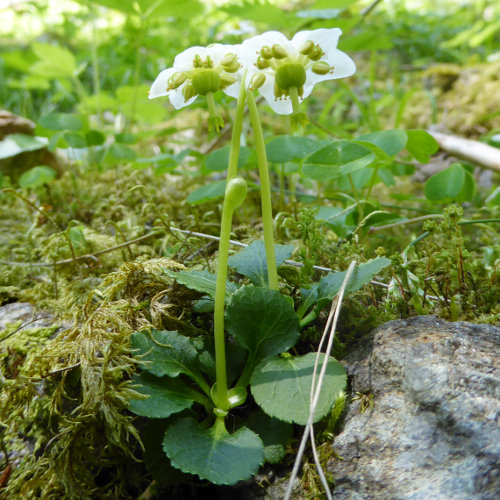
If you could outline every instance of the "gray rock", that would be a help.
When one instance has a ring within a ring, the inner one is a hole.
[[[333,448],[340,459],[332,459],[328,467],[335,478],[334,498],[341,500],[365,499],[406,500],[491,500],[500,498],[500,327],[448,322],[432,317],[417,317],[412,319],[392,321],[381,326],[344,360],[350,379],[353,394],[364,395],[364,402],[369,403],[368,394],[373,395],[374,406],[361,413],[362,398],[350,405],[342,433],[336,437]]]
[[[0,331],[4,330],[8,324],[13,324],[20,320],[22,321],[19,329],[28,328],[41,328],[51,326],[53,323],[53,316],[46,312],[37,311],[35,307],[29,303],[20,302],[16,302],[0,306]]]

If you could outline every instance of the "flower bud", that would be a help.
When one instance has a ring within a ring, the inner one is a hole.
[[[187,74],[185,73],[175,73],[169,80],[167,90],[171,90],[176,89],[182,85],[186,80],[187,78]]]
[[[315,46],[314,42],[310,41],[305,42],[300,51],[301,54],[306,55],[310,54],[312,50],[313,50]]]
[[[253,75],[253,76],[250,83],[250,89],[253,90],[260,88],[265,82],[267,76],[263,73],[257,73]]]
[[[275,44],[274,46],[273,44],[272,51],[273,57],[277,59],[282,59],[288,56],[288,54],[284,48],[277,44]]]
[[[325,75],[329,73],[332,69],[325,61],[319,61],[313,63],[311,68],[314,73],[320,75]]]
[[[189,101],[195,94],[194,89],[192,85],[188,83],[183,89],[182,91],[185,102]]]
[[[233,177],[228,183],[225,192],[225,198],[224,202],[233,210],[237,208],[242,204],[246,197],[247,193],[247,183],[243,178],[239,177]]]

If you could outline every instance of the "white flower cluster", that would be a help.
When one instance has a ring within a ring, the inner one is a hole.
[[[310,95],[315,84],[321,81],[346,77],[354,74],[356,68],[352,59],[346,54],[336,48],[341,32],[338,28],[299,32],[289,41],[281,32],[271,31],[253,37],[238,45],[213,44],[207,47],[192,47],[176,56],[173,67],[162,71],[155,80],[151,88],[149,98],[168,96],[173,106],[179,109],[192,103],[198,95],[211,95],[220,89],[232,97],[238,97],[240,87],[243,83],[249,90],[257,89],[274,111],[280,114],[289,114],[296,111],[299,100]]]

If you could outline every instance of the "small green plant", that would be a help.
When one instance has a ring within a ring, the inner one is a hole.
[[[222,212],[218,267],[215,282],[206,274],[184,273],[179,281],[214,297],[214,341],[203,337],[187,338],[175,331],[142,331],[132,334],[132,347],[143,366],[143,372],[135,376],[134,381],[143,399],[131,400],[130,409],[141,416],[170,419],[163,438],[163,449],[173,466],[217,484],[233,484],[256,473],[266,456],[264,440],[242,422],[237,422],[232,433],[227,430],[226,420],[231,410],[246,402],[249,387],[255,401],[263,411],[258,420],[270,418],[280,435],[289,436],[288,427],[291,423],[305,425],[319,420],[328,414],[346,385],[346,374],[341,364],[333,358],[328,359],[325,384],[316,397],[312,411],[309,401],[315,378],[316,356],[313,352],[298,357],[287,353],[299,340],[301,324],[291,301],[279,292],[277,254],[281,263],[294,249],[275,247],[274,242],[269,171],[263,133],[253,92],[257,87],[277,113],[292,114],[292,120],[296,125],[305,121],[305,115],[299,111],[299,99],[308,96],[315,82],[349,75],[355,71],[354,63],[347,55],[335,49],[340,29],[298,33],[291,42],[279,33],[271,32],[252,38],[239,47],[216,45],[188,49],[176,57],[173,68],[163,70],[153,84],[149,98],[168,95],[175,108],[185,107],[201,95],[206,97],[209,110],[208,128],[218,131],[224,123],[215,106],[214,94],[220,90],[238,99]],[[262,259],[262,246],[249,247],[238,257],[229,260],[229,242],[233,212],[243,203],[247,192],[246,180],[236,176],[238,162],[243,104],[247,100],[256,147],[262,205],[265,263]],[[304,312],[316,304],[317,310],[326,304],[317,304],[325,295],[333,298],[342,281],[309,294]],[[227,284],[228,263],[256,283],[238,288]],[[225,330],[231,335],[239,348],[226,344]],[[227,350],[232,350],[230,367],[225,356]],[[200,424],[197,407],[206,414]],[[359,278],[366,283],[367,273]],[[230,295],[226,306],[226,295],[229,288]],[[286,441],[279,443],[284,451]]]

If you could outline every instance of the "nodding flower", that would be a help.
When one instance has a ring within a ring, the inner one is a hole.
[[[298,32],[290,41],[280,32],[272,31],[261,34],[244,41],[239,52],[239,58],[242,65],[247,68],[247,84],[250,89],[258,88],[260,93],[266,100],[272,109],[279,114],[289,114],[297,112],[300,101],[310,95],[315,84],[322,81],[342,78],[353,75],[356,69],[355,64],[349,56],[336,48],[342,31],[338,28]]]

